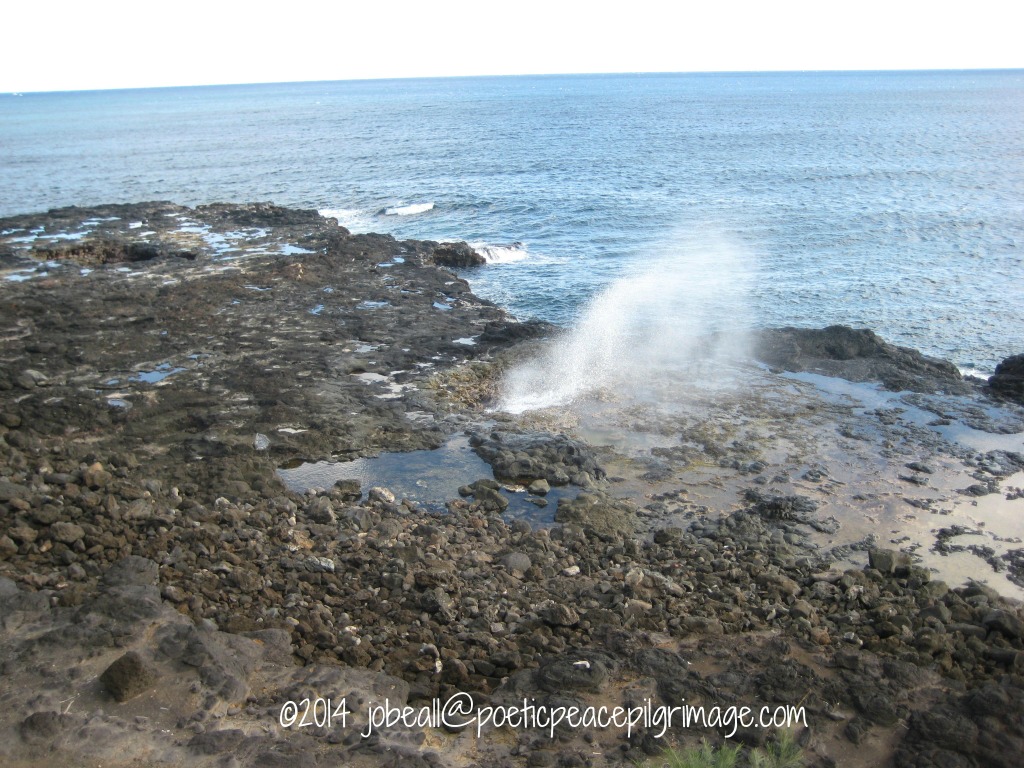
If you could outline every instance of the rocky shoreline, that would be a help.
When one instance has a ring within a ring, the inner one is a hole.
[[[478,706],[511,706],[525,698],[547,705],[802,705],[808,724],[799,734],[807,765],[1012,766],[1024,747],[1024,615],[1019,604],[980,582],[950,586],[896,543],[865,541],[853,566],[819,541],[837,526],[821,505],[836,492],[826,471],[777,482],[769,450],[682,417],[671,429],[684,440],[651,451],[639,462],[565,433],[564,424],[527,423],[487,412],[501,369],[555,329],[517,321],[474,295],[453,270],[474,263],[463,247],[348,233],[333,220],[268,204],[185,207],[157,203],[66,209],[0,220],[3,315],[0,330],[0,659],[5,765],[296,765],[593,766],[630,764],[659,754],[666,744],[722,743],[719,730],[674,730],[663,740],[647,730],[487,730],[394,726],[363,737],[366,705],[383,699],[420,706],[467,693]],[[882,382],[892,390],[1019,399],[1018,363],[1008,359],[991,385],[962,379],[952,365],[888,345],[866,330],[765,330],[758,357],[772,369]],[[463,476],[443,508],[350,480],[302,493],[289,491],[277,470],[287,464],[436,449],[463,432],[494,477]],[[870,457],[886,455],[931,495],[906,499],[941,508],[935,466],[903,457],[928,447],[933,464],[964,462],[984,497],[1011,499],[1004,483],[1024,468],[1021,453],[999,449],[958,453],[934,445],[934,431],[916,432],[883,407],[870,414],[881,437],[865,436],[864,418],[837,407],[809,414]],[[356,714],[345,724],[284,728],[279,718],[286,701],[344,698]],[[933,399],[919,403],[939,418],[1012,434],[1018,413]],[[699,465],[742,490],[734,504],[711,507],[679,484],[681,468]],[[542,508],[551,489],[565,489],[542,526],[502,514],[515,493]],[[749,747],[763,744],[772,731],[745,728],[733,737]],[[795,422],[791,401],[781,399],[778,421]]]

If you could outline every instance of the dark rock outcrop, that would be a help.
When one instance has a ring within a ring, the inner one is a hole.
[[[494,431],[488,435],[474,433],[470,438],[470,444],[478,455],[492,466],[495,475],[499,480],[529,484],[538,479],[545,479],[552,486],[563,486],[570,483],[582,487],[591,487],[595,481],[605,478],[605,471],[600,467],[592,450],[587,446],[564,435],[554,435],[538,432],[519,433]]]
[[[96,237],[77,242],[62,244],[36,250],[39,256],[48,260],[69,261],[85,266],[139,262],[169,257],[193,260],[197,258],[197,254],[191,251],[175,249],[164,244],[130,240],[114,237]]]
[[[840,377],[852,381],[879,381],[889,390],[898,391],[964,393],[971,391],[971,385],[964,381],[957,367],[948,361],[928,357],[915,350],[888,344],[870,330],[836,325],[821,329],[785,328],[759,330],[755,337],[754,352],[756,358],[769,366],[795,372],[805,371]]]
[[[989,380],[989,387],[997,394],[1024,404],[1024,353],[1006,358],[998,364],[994,374]]]
[[[478,339],[480,344],[490,346],[503,346],[527,340],[540,338],[551,335],[557,328],[551,324],[543,321],[531,320],[519,322],[510,319],[502,322],[488,323]]]
[[[486,264],[486,259],[464,241],[443,243],[435,247],[428,259],[429,263],[439,266],[460,269],[480,266]]]
[[[138,653],[131,651],[120,657],[101,675],[100,679],[110,694],[119,702],[124,702],[139,695],[155,684],[157,678],[155,673],[143,660]]]

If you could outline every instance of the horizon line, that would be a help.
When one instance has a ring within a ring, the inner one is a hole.
[[[632,71],[575,72],[500,74],[397,76],[296,80],[281,80],[139,86],[120,86],[93,88],[59,88],[44,90],[0,90],[1,96],[15,96],[48,94],[97,93],[119,91],[164,90],[190,88],[216,88],[246,86],[329,84],[340,83],[359,83],[401,81],[467,80],[474,79],[580,77],[607,76],[666,76],[819,74],[878,74],[899,73],[910,74],[1024,72],[1024,67],[970,67],[924,68],[817,69],[714,70],[666,71]]]

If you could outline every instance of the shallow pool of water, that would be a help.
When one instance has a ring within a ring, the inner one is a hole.
[[[341,479],[358,479],[364,492],[375,486],[389,488],[398,499],[407,499],[434,509],[443,509],[448,500],[459,498],[458,488],[480,479],[493,479],[491,467],[473,452],[465,435],[457,435],[439,448],[401,453],[385,453],[375,457],[336,462],[328,461],[302,463],[297,466],[280,468],[277,472],[289,490],[300,493],[313,489],[329,488]],[[551,525],[559,498],[575,498],[576,488],[553,488],[546,496],[547,505],[541,508],[535,503],[542,497],[532,496],[520,487],[506,486],[501,492],[510,502],[505,519],[524,519],[534,525]]]

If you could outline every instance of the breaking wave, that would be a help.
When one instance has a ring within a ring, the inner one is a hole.
[[[488,264],[501,264],[512,263],[524,260],[528,258],[528,252],[524,245],[518,242],[506,245],[471,244],[472,246],[480,255],[484,257]]]
[[[323,218],[333,218],[337,219],[338,223],[352,232],[362,232],[369,231],[372,227],[370,223],[371,219],[367,212],[361,209],[321,209],[317,211]]]
[[[390,207],[384,208],[380,214],[387,216],[408,216],[423,213],[431,210],[435,207],[433,202],[429,202]]]

